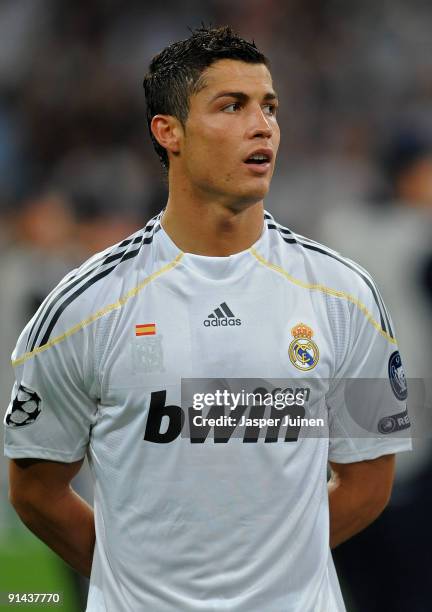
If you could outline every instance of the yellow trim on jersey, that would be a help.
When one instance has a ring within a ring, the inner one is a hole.
[[[117,301],[101,309],[86,319],[77,324],[62,334],[54,338],[45,344],[31,351],[26,353],[18,359],[11,361],[14,367],[20,365],[32,357],[61,342],[106,314],[123,306],[132,298],[136,296],[143,288],[155,279],[174,268],[179,263],[183,256],[183,253],[179,253],[173,261],[167,264],[157,271],[147,277],[138,285],[130,290]]]
[[[305,282],[292,276],[281,267],[266,260],[252,247],[249,252],[263,265],[271,269],[285,277],[289,281],[296,285],[306,289],[319,291],[331,296],[343,298],[357,306],[367,319],[383,337],[387,339],[392,344],[396,344],[396,340],[383,330],[381,326],[374,318],[371,313],[363,303],[355,297],[344,291],[333,289],[321,284],[313,284]]]

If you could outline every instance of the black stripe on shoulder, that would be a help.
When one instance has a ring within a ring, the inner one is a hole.
[[[352,265],[342,259],[339,258],[321,248],[314,245],[298,242],[305,248],[326,255],[338,261],[353,271],[361,277],[371,291],[380,314],[380,323],[382,328],[384,332],[390,333],[390,330],[388,330],[379,300],[375,288],[373,284],[366,276],[362,274]]]
[[[379,308],[381,316],[384,316],[386,323],[388,332],[391,338],[394,338],[394,335],[389,314],[379,290],[369,273],[361,266],[348,258],[344,258],[331,249],[327,248],[312,240],[303,236],[296,236],[300,238],[299,243],[303,245],[308,244],[315,245],[316,247],[323,248],[328,254],[354,271],[356,271],[367,283],[367,280],[374,289],[372,292]],[[385,326],[382,328],[386,331]]]
[[[94,276],[81,286],[61,303],[51,318],[41,341],[39,342],[38,347],[42,346],[48,342],[51,333],[60,316],[68,305],[69,305],[86,290],[94,284],[112,272],[123,261],[137,256],[141,249],[142,244],[140,247],[132,251],[127,251],[115,265],[105,269]],[[34,340],[31,350],[33,350],[35,345],[44,321],[42,323]],[[61,295],[52,306],[53,308],[60,301]],[[147,244],[152,242],[150,240]],[[80,279],[81,282],[84,279]]]
[[[115,260],[118,256],[117,250],[124,247],[141,242],[143,234],[147,233],[152,231],[158,219],[156,216],[155,218],[151,219],[139,235],[134,238],[129,238],[124,240],[113,247],[108,254],[100,257],[91,262],[92,270],[96,270],[99,266],[95,264],[103,265]],[[79,276],[83,275],[87,272],[85,263],[76,272],[67,279],[67,282]],[[153,221],[156,221],[151,225],[149,224]],[[159,225],[155,228],[158,229]]]
[[[48,342],[51,333],[56,323],[65,309],[80,295],[86,290],[94,284],[112,272],[116,268],[118,264],[106,269],[87,281],[85,284],[80,287],[65,300],[62,303],[58,308],[52,317],[43,337],[38,346],[38,347],[42,346]],[[133,253],[133,257],[137,255],[140,249],[136,249]]]
[[[28,346],[32,333],[38,324],[38,328],[34,336],[29,351],[34,350],[40,336],[43,328],[53,310],[68,293],[88,277],[86,284],[82,285],[63,302],[52,316],[42,340],[37,346],[44,345],[60,315],[67,306],[86,289],[99,280],[104,277],[117,267],[123,261],[134,258],[140,251],[143,244],[151,244],[154,234],[153,230],[155,223],[151,225],[149,223],[140,235],[124,241],[115,247],[117,249],[121,246],[134,246],[139,244],[139,247],[135,249],[128,248],[105,256],[99,264],[82,274],[80,274],[73,278],[54,295],[44,311],[35,321],[29,335]],[[118,262],[113,266],[106,268],[93,276],[90,276],[106,265],[114,262]],[[148,237],[144,237],[146,233],[150,233]]]
[[[52,310],[61,299],[64,296],[72,290],[76,286],[91,275],[98,270],[104,265],[123,258],[129,251],[125,250],[118,253],[106,257],[98,266],[87,271],[87,272],[76,277],[59,291],[52,299],[41,317],[34,322],[29,338],[37,323],[39,323],[39,325],[30,348],[31,352],[34,348],[38,337],[44,325]]]
[[[122,251],[112,254],[113,250],[109,254],[95,261],[93,267],[85,271],[78,270],[75,274],[71,275],[66,282],[62,283],[53,293],[42,310],[38,314],[33,324],[28,337],[27,344],[27,350],[33,350],[38,336],[51,311],[57,302],[76,285],[96,271],[101,267],[106,264],[121,258],[126,251]],[[139,242],[142,238],[140,237],[123,242],[130,244],[135,241]],[[34,333],[33,342],[30,341]],[[35,327],[38,327],[37,332]],[[119,248],[119,245],[115,248]]]
[[[267,224],[268,229],[276,229],[284,241],[290,244],[296,243],[306,249],[321,253],[341,263],[356,273],[364,281],[371,291],[372,294],[380,315],[380,323],[384,332],[388,333],[391,338],[394,338],[393,331],[383,303],[380,297],[381,297],[372,280],[368,275],[343,258],[315,243],[310,243],[302,241],[298,239],[285,237],[281,230],[287,228],[282,228],[276,225]],[[288,229],[288,234],[292,234]]]
[[[274,224],[267,223],[267,227],[270,229],[275,229],[283,236],[281,236],[285,241],[286,242],[292,244],[297,243],[297,240],[293,237],[289,238],[289,239],[282,235],[284,234],[288,234],[292,236],[293,236],[291,231],[285,228],[282,228]]]
[[[375,286],[377,294],[379,298],[385,315],[390,336],[394,339],[396,337],[392,328],[390,316],[383,299],[381,294],[378,288],[376,287]]]

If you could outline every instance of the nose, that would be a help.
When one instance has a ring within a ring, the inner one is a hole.
[[[250,138],[270,138],[273,133],[273,128],[270,121],[268,116],[264,113],[262,108],[259,106],[251,112],[251,118],[250,122],[249,135]]]

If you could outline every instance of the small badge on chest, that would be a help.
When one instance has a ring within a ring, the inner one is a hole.
[[[306,371],[314,368],[317,364],[319,360],[319,350],[317,344],[311,339],[315,332],[307,325],[300,322],[292,328],[291,333],[294,338],[290,344],[288,351],[290,359],[293,365],[300,370]]]

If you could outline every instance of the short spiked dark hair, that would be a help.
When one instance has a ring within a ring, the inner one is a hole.
[[[143,83],[146,98],[148,127],[153,144],[163,166],[168,169],[169,163],[166,149],[159,144],[152,134],[150,127],[152,119],[156,114],[174,115],[185,127],[189,109],[189,97],[193,94],[198,92],[203,85],[202,73],[215,62],[221,59],[229,59],[240,60],[248,63],[269,65],[269,61],[257,48],[254,41],[249,42],[241,38],[229,27],[209,28],[203,26],[192,31],[189,38],[171,44],[154,57],[151,62]]]

